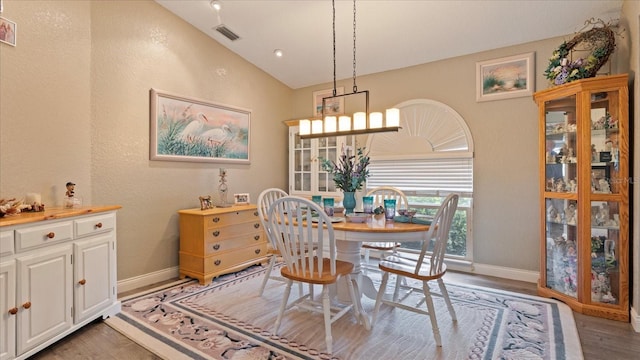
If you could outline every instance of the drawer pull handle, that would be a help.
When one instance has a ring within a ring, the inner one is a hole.
[[[260,239],[260,235],[255,235],[254,237],[254,241],[255,239],[256,241]]]
[[[31,307],[31,303],[29,302],[24,303],[22,306],[24,309],[29,309]]]
[[[102,228],[103,224],[100,222],[96,224],[95,227],[99,229]]]
[[[220,248],[220,244],[215,244],[214,246],[213,244],[213,249],[215,250],[219,250]]]
[[[86,279],[81,279],[78,283],[78,284],[83,285],[87,284],[86,283]]]
[[[221,260],[217,259],[219,260],[215,260],[214,263],[217,267],[218,266],[221,264]]]
[[[260,254],[261,250],[262,249],[256,249],[255,252],[256,256],[258,254]]]
[[[9,309],[8,313],[12,315],[14,315],[18,312],[18,308],[16,307]]]
[[[220,235],[220,231],[217,230],[212,233],[214,237],[216,237]]]
[[[46,236],[48,237],[46,238],[53,239],[55,237],[55,233],[53,232],[49,232]]]
[[[215,223],[216,223],[220,221],[220,218],[219,217],[215,217],[211,220]]]
[[[254,228],[258,229],[260,226],[259,222],[258,224],[257,222],[255,225],[254,223]]]
[[[254,216],[258,216],[259,215],[257,211],[254,211],[253,215],[254,213]]]

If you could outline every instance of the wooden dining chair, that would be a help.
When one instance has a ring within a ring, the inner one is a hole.
[[[278,188],[269,188],[261,192],[257,199],[258,213],[260,220],[269,242],[267,252],[269,256],[269,263],[259,291],[259,295],[262,296],[267,283],[269,279],[285,282],[283,277],[272,274],[273,269],[280,255],[280,253],[275,242],[276,241],[271,234],[273,233],[268,225],[268,212],[271,206],[277,199],[288,196],[287,192]]]
[[[294,196],[288,196],[276,200],[269,210],[268,223],[273,232],[274,238],[278,238],[277,245],[286,265],[281,270],[281,275],[285,278],[287,283],[274,327],[274,334],[278,333],[285,311],[293,307],[304,311],[322,314],[324,319],[325,339],[327,352],[332,353],[332,341],[331,324],[351,311],[359,323],[365,324],[364,315],[356,291],[357,285],[351,274],[354,268],[352,263],[336,259],[337,252],[333,227],[330,219],[318,205],[306,199]],[[330,286],[336,284],[340,278],[345,278],[351,300],[350,304],[331,303]],[[294,281],[310,284],[309,292],[289,302],[291,287]],[[316,300],[313,291],[313,285],[322,285],[322,295]],[[308,252],[303,249],[314,249]],[[311,213],[317,211],[317,216]]]
[[[384,206],[384,199],[396,199],[396,209],[404,208],[408,209],[408,200],[405,194],[400,189],[389,186],[382,186],[373,189],[367,192],[365,196],[373,196],[374,207]],[[382,258],[390,252],[395,252],[396,248],[401,245],[391,239],[387,242],[365,242],[361,245],[364,250],[364,260],[363,264],[364,272],[369,268],[373,268],[370,262],[370,250],[380,251],[380,258]]]
[[[382,303],[429,316],[434,336],[437,346],[442,346],[441,337],[438,326],[431,292],[428,285],[429,281],[436,280],[453,322],[457,322],[457,318],[442,277],[446,272],[446,266],[443,261],[452,220],[456,210],[459,196],[455,194],[450,194],[445,199],[436,213],[431,224],[419,255],[414,257],[409,254],[396,254],[386,257],[379,262],[379,269],[383,272],[382,281],[377,296],[371,325],[375,324],[378,312]],[[392,298],[385,297],[386,289],[390,274],[397,274],[396,284],[400,283],[402,278],[408,278],[421,281],[424,298],[416,304],[409,304],[405,301],[412,292],[417,289],[404,284],[400,287],[409,290],[399,299],[396,290]],[[428,248],[433,239],[433,247],[431,255],[427,254]],[[426,310],[420,306],[426,302]]]

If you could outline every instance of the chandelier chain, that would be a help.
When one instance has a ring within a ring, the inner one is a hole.
[[[335,0],[332,0],[333,20],[332,18],[333,40],[333,95],[334,97],[337,95],[336,76],[336,41],[335,20]]]
[[[353,0],[353,92],[355,93],[357,92],[356,77],[356,0]]]

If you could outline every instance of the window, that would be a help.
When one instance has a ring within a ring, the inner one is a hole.
[[[447,195],[452,192],[460,194],[458,209],[454,218],[447,248],[447,256],[472,261],[472,241],[473,177],[473,141],[468,127],[460,115],[448,106],[436,101],[423,99],[407,101],[397,106],[400,110],[400,131],[396,133],[377,133],[369,136],[367,146],[371,159],[370,176],[367,182],[367,190],[380,186],[394,186],[405,192],[409,199],[410,207],[418,209],[419,214],[433,214]],[[419,243],[402,243],[402,249],[409,251],[421,249]]]

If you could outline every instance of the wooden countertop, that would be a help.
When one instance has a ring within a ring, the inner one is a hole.
[[[0,227],[30,223],[48,220],[53,220],[82,215],[116,210],[122,207],[118,205],[106,205],[102,206],[88,206],[77,208],[56,208],[48,209],[42,212],[23,212],[16,215],[6,215],[0,219]]]

